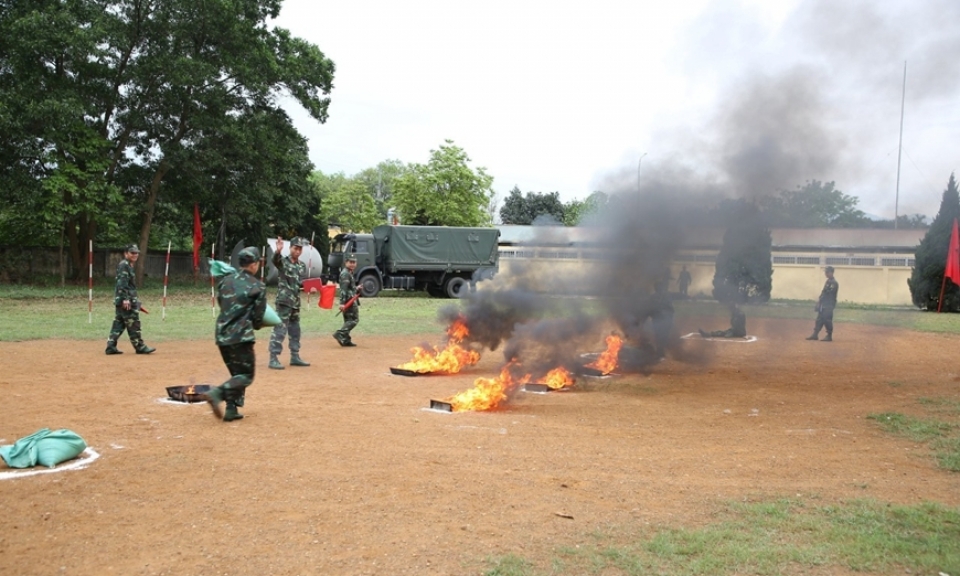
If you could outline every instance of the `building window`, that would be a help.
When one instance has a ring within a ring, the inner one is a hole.
[[[797,257],[797,264],[817,265],[821,264],[820,263],[820,257]]]
[[[881,266],[899,267],[903,267],[907,266],[907,258],[881,258]]]
[[[851,265],[858,266],[875,266],[876,262],[875,258],[854,257],[850,259]]]
[[[852,259],[843,257],[827,257],[825,263],[828,265],[850,265]]]
[[[793,256],[773,256],[771,261],[775,264],[797,264],[797,257]]]

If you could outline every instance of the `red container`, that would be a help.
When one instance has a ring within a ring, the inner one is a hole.
[[[329,285],[320,286],[320,297],[318,300],[318,306],[325,309],[332,309],[334,301],[336,289],[336,285],[331,284]]]
[[[321,278],[311,278],[309,279],[304,279],[302,282],[302,287],[303,291],[309,293],[313,288],[318,292],[320,292],[323,282]]]

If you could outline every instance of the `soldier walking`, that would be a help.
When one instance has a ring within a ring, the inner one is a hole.
[[[119,340],[125,329],[137,354],[150,354],[156,350],[143,342],[139,314],[141,306],[138,296],[133,265],[137,262],[140,252],[137,244],[130,244],[124,248],[124,258],[119,262],[116,275],[115,296],[114,300],[116,312],[105,351],[108,356],[124,353],[116,347]]]
[[[238,261],[241,269],[223,276],[218,282],[218,300],[220,311],[217,321],[215,336],[222,358],[232,377],[219,386],[211,388],[205,396],[215,417],[227,421],[239,420],[243,418],[236,408],[244,406],[245,389],[252,384],[255,373],[255,330],[262,328],[267,304],[265,286],[256,276],[260,266],[260,256],[257,248],[249,247],[239,252]],[[219,404],[226,401],[226,411],[222,412]]]
[[[339,276],[340,296],[340,304],[339,308],[343,315],[344,321],[340,329],[332,334],[342,347],[352,347],[357,345],[352,341],[350,333],[359,323],[359,307],[360,303],[358,298],[354,298],[357,294],[357,285],[353,273],[357,265],[356,256],[351,254],[345,258],[344,267]],[[353,299],[349,306],[346,304]]]
[[[301,345],[300,311],[302,280],[306,273],[306,266],[299,260],[304,246],[309,244],[305,238],[295,237],[290,242],[290,255],[284,258],[281,253],[284,244],[281,238],[278,238],[272,261],[278,272],[278,290],[275,307],[283,323],[274,327],[269,344],[270,359],[268,367],[272,369],[284,369],[277,356],[282,352],[284,339],[289,333],[289,347],[291,355],[290,366],[311,366],[299,356]]]
[[[827,279],[823,288],[815,309],[818,313],[813,334],[805,339],[815,341],[819,339],[819,335],[821,328],[826,328],[826,335],[823,341],[828,342],[832,342],[833,324],[833,313],[837,303],[838,290],[839,286],[837,281],[834,278],[834,268],[831,266],[827,266],[824,271]]]

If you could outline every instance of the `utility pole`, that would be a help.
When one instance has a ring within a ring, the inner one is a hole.
[[[906,79],[906,66],[907,62],[905,60],[904,65],[902,96],[901,109],[900,130],[898,154],[897,176],[896,183],[895,210],[894,227],[895,231],[898,227],[898,215],[899,187],[901,166],[902,144],[902,140],[904,117],[905,91]]]
[[[642,163],[642,158],[648,154],[645,151],[640,157],[638,163],[637,184],[638,182],[638,192],[640,189],[640,174]]]

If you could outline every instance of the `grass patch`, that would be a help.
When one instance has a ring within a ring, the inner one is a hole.
[[[909,439],[914,442],[928,444],[940,468],[953,472],[960,472],[960,423],[952,423],[939,420],[919,418],[898,413],[883,413],[879,414],[869,414],[866,418],[876,421],[883,431]],[[932,408],[934,412],[956,415],[960,412],[960,404],[952,399],[920,399],[921,404]]]
[[[732,504],[718,514],[715,522],[697,529],[671,528],[649,529],[617,536],[584,538],[585,543],[561,548],[541,567],[512,555],[508,557],[512,572],[487,572],[521,576],[612,573],[630,575],[665,574],[684,576],[739,574],[768,575],[805,572],[828,573],[833,568],[873,574],[911,573],[932,574],[960,574],[960,510],[929,503],[913,506],[892,506],[875,501],[861,500],[828,506],[810,506],[801,501],[784,499],[770,502]],[[503,559],[493,560],[495,571]]]

